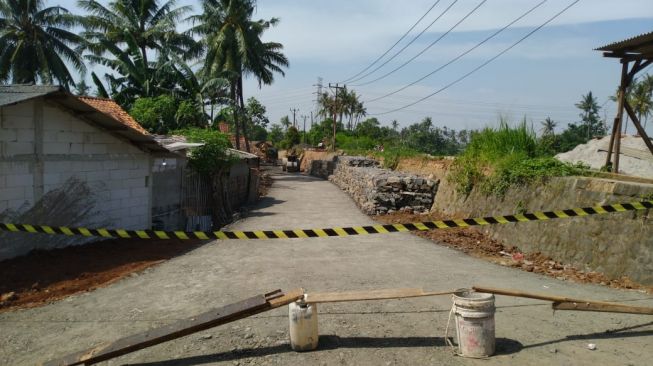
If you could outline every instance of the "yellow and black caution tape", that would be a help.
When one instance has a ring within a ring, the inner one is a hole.
[[[373,234],[384,234],[396,232],[419,231],[425,231],[429,230],[514,223],[518,222],[539,221],[630,211],[643,210],[653,208],[653,200],[645,201],[551,211],[487,217],[423,222],[411,223],[313,229],[242,231],[218,231],[208,232],[194,231],[190,232],[176,231],[134,230],[112,229],[92,229],[81,227],[59,227],[40,225],[0,223],[0,231],[57,234],[71,236],[114,238],[159,239],[205,239],[277,239],[327,237],[338,237]]]

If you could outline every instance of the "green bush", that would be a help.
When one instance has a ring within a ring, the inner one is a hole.
[[[560,161],[552,157],[541,157],[522,160],[507,160],[490,176],[482,182],[481,189],[487,194],[503,195],[511,186],[524,185],[545,181],[548,177],[556,177],[580,175],[589,175],[589,167],[581,164],[571,164]]]
[[[237,159],[227,154],[227,148],[231,147],[228,136],[218,131],[198,128],[187,128],[189,129],[178,130],[173,133],[185,136],[189,142],[200,142],[206,144],[192,149],[188,163],[190,167],[202,174],[211,175],[219,173],[234,163]]]
[[[165,134],[176,125],[175,117],[177,110],[177,104],[175,100],[172,96],[164,95],[156,97],[148,97],[136,99],[129,113],[145,128],[151,132]]]

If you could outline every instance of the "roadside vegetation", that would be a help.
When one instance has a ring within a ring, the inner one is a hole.
[[[563,163],[553,157],[548,147],[546,139],[538,139],[534,131],[528,127],[525,120],[515,126],[510,126],[507,121],[502,120],[497,128],[488,127],[480,131],[472,133],[471,141],[464,152],[455,159],[449,178],[456,184],[458,192],[464,194],[469,194],[474,187],[478,187],[487,194],[503,195],[510,186],[517,185],[523,185],[533,183],[554,176],[586,175],[591,173],[586,166]]]
[[[557,121],[547,118],[539,123],[537,134],[532,122],[513,125],[501,119],[498,126],[477,131],[447,128],[443,122],[426,117],[419,121],[382,121],[370,115],[357,91],[344,88],[318,94],[316,119],[306,127],[294,125],[286,115],[276,123],[270,123],[265,106],[253,97],[245,99],[244,78],[253,78],[261,87],[272,84],[277,76],[284,76],[290,62],[283,53],[283,44],[265,39],[267,31],[279,24],[279,18],[255,19],[257,0],[197,0],[195,8],[170,0],[76,0],[83,14],[74,14],[52,0],[0,0],[0,83],[60,84],[65,88],[80,95],[94,95],[115,100],[150,132],[160,134],[180,131],[193,140],[200,140],[199,130],[217,131],[222,123],[228,125],[236,149],[249,150],[249,141],[268,140],[281,149],[314,147],[333,148],[335,123],[335,147],[350,154],[373,155],[383,160],[386,167],[395,169],[401,157],[428,156],[457,156],[453,177],[459,183],[461,192],[468,192],[478,184],[487,192],[502,194],[509,185],[526,183],[552,175],[586,174],[586,169],[557,162],[552,156],[607,133],[607,122],[600,117],[601,107],[591,90],[574,104],[580,111],[578,121]],[[653,75],[644,75],[635,81],[626,96],[645,126],[653,109]],[[220,143],[208,132],[200,139],[210,141],[223,150],[230,145],[222,136]],[[206,147],[198,155],[219,153]],[[628,119],[624,124],[628,133]]]

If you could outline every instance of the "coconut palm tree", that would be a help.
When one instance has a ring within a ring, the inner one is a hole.
[[[581,95],[581,101],[575,104],[576,107],[582,110],[580,117],[582,118],[582,122],[586,125],[587,137],[588,140],[597,135],[603,135],[604,133],[598,113],[601,108],[598,104],[597,100],[590,90],[586,95]]]
[[[73,48],[83,42],[83,38],[68,30],[79,23],[79,18],[73,15],[66,9],[59,6],[45,8],[43,0],[0,0],[0,82],[24,83],[33,84],[37,82],[51,84],[56,81],[67,88],[76,84],[66,64],[67,63],[81,73],[86,70],[81,56]]]
[[[652,97],[653,93],[653,76],[647,74],[647,75],[635,83],[632,89],[629,102],[630,102],[640,122],[642,122],[642,116],[645,120],[643,125],[646,126],[647,119],[653,108],[653,101]]]
[[[176,32],[177,24],[192,10],[191,6],[176,7],[177,0],[169,0],[162,4],[157,0],[116,0],[109,2],[106,7],[96,0],[79,0],[78,5],[89,13],[83,20],[85,31],[82,35],[89,41],[87,48],[97,54],[107,51],[103,41],[107,41],[120,47],[132,43],[138,47],[142,60],[146,65],[149,61],[148,51],[154,51],[158,53],[172,53],[190,57],[197,54],[198,46],[189,34]]]
[[[540,131],[542,132],[542,136],[551,136],[555,135],[555,131],[554,130],[557,125],[557,122],[553,121],[550,117],[547,117],[544,121],[540,122],[542,126],[541,130]]]
[[[189,34],[201,36],[205,52],[204,59],[204,69],[206,73],[215,77],[224,77],[230,81],[230,88],[236,135],[236,148],[240,149],[240,132],[242,128],[245,139],[246,149],[249,149],[245,124],[239,124],[239,115],[244,109],[243,78],[249,75],[255,76],[261,86],[271,84],[275,73],[283,73],[282,67],[286,67],[288,62],[285,56],[281,53],[282,45],[278,43],[264,43],[260,38],[265,30],[278,23],[277,19],[253,21],[252,17],[255,9],[255,0],[203,0],[203,13],[189,18],[195,25],[190,29]]]

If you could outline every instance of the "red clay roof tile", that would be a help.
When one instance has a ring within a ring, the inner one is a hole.
[[[145,135],[149,135],[149,133],[130,115],[124,110],[114,101],[109,99],[83,96],[78,96],[79,100],[104,113],[112,117],[127,126]]]

